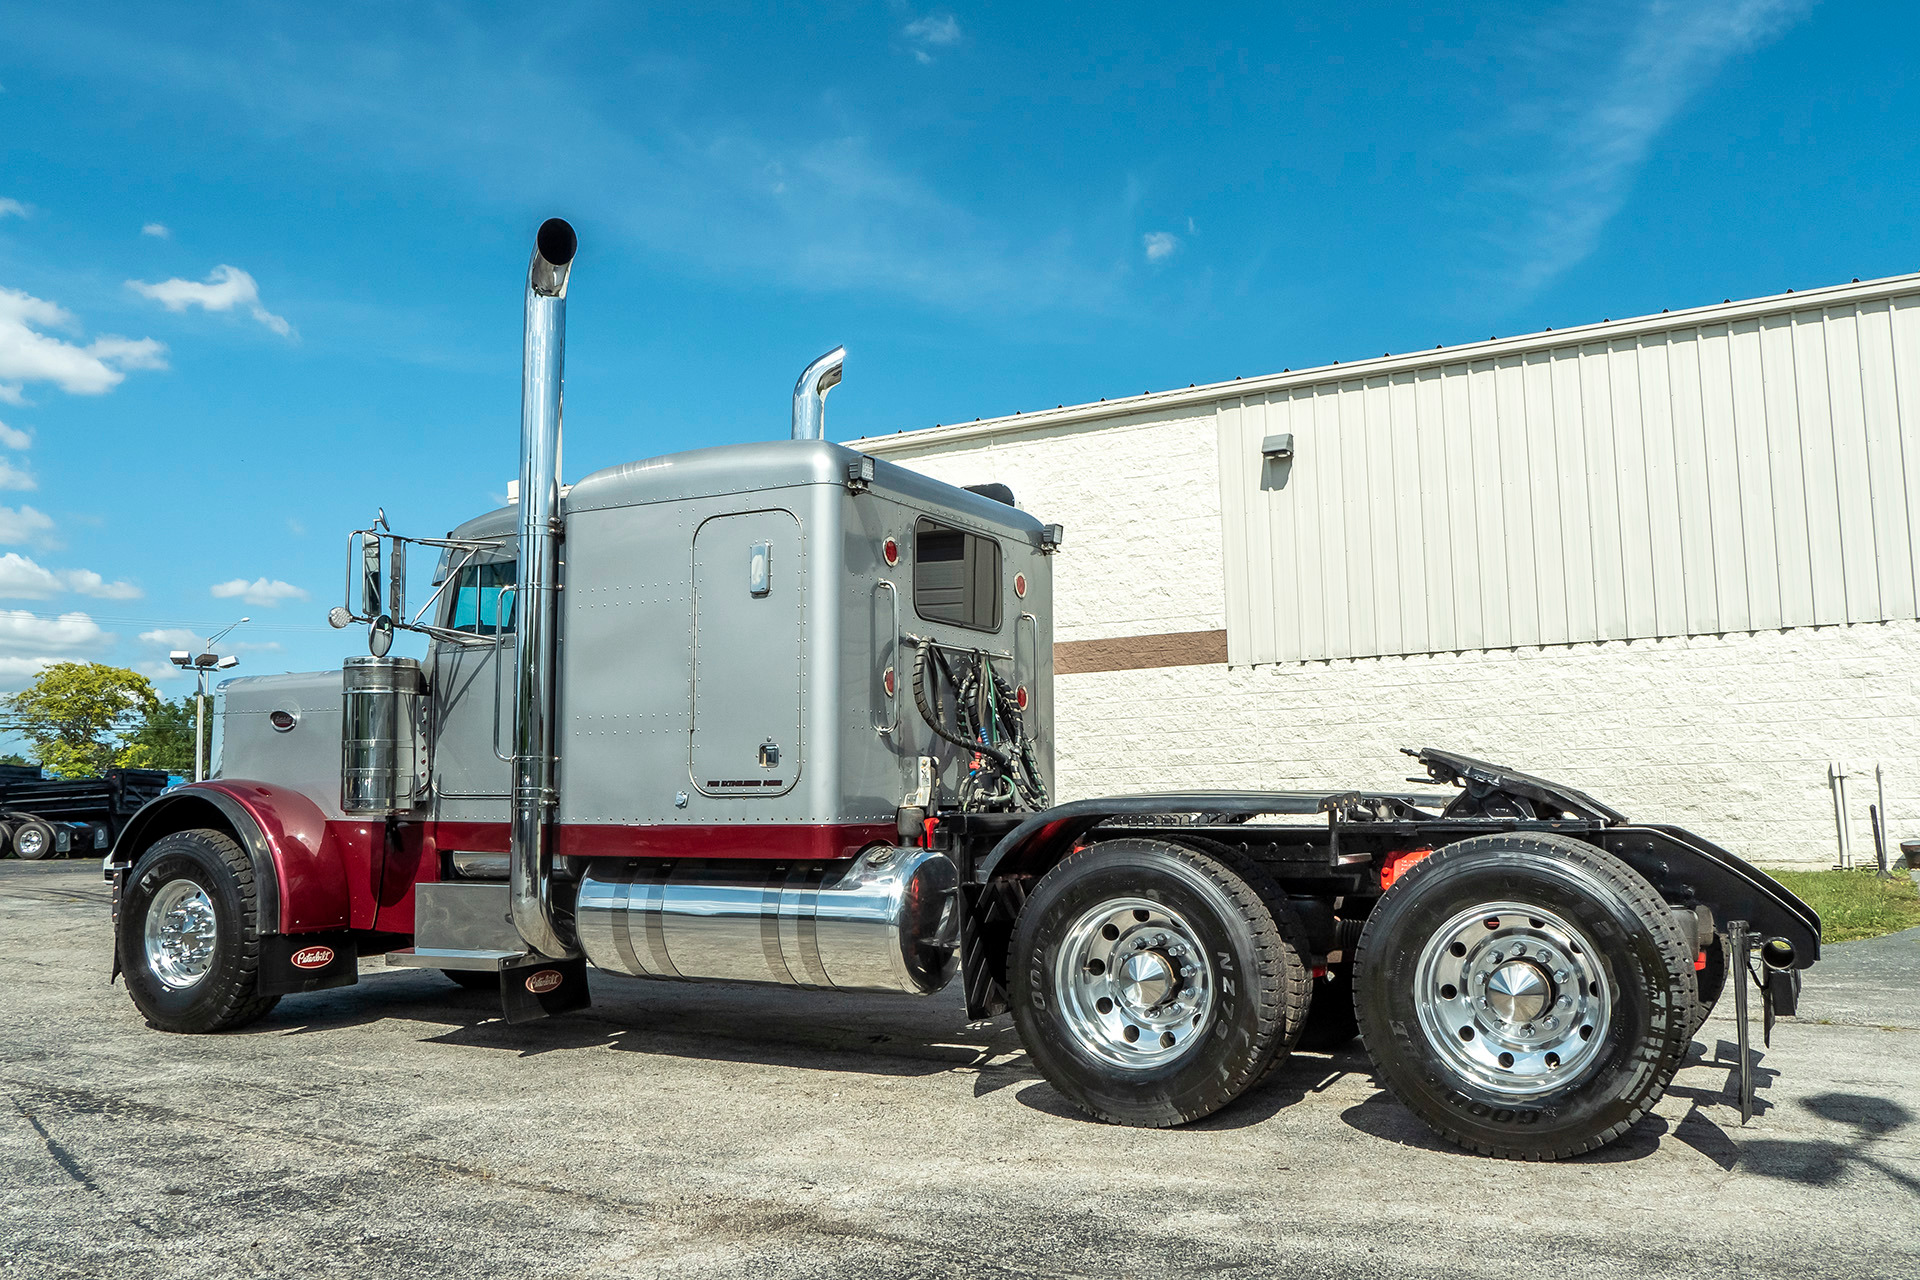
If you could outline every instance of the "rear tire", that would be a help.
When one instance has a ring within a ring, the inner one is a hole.
[[[1145,1127],[1165,1127],[1201,1119],[1235,1100],[1258,1081],[1297,1038],[1309,995],[1306,945],[1295,916],[1259,868],[1157,840],[1120,838],[1071,854],[1037,882],[1016,923],[1007,959],[1012,1015],[1036,1067],[1065,1098],[1099,1120]]]
[[[131,998],[153,1028],[176,1033],[206,1033],[232,1029],[257,1020],[277,1004],[279,997],[257,995],[260,954],[256,888],[251,864],[238,844],[224,832],[198,828],[165,835],[144,852],[129,875],[121,897],[117,943]]]
[[[1525,1160],[1557,1159],[1596,1149],[1620,1137],[1658,1101],[1686,1054],[1694,999],[1692,955],[1665,902],[1649,883],[1622,862],[1588,844],[1564,837],[1514,834],[1478,837],[1451,844],[1412,867],[1381,900],[1369,918],[1356,953],[1355,982],[1358,1021],[1382,1082],[1447,1140],[1488,1155]]]
[[[55,856],[55,838],[53,829],[49,824],[36,818],[19,822],[13,830],[13,847],[17,856],[26,860],[41,860]]]

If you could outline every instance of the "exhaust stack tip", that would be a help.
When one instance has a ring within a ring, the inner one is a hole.
[[[824,406],[826,393],[842,381],[846,349],[841,345],[822,355],[808,365],[794,387],[791,434],[793,439],[824,440]]]
[[[528,287],[532,296],[564,299],[571,262],[576,254],[578,245],[576,232],[564,219],[552,218],[542,224],[536,235],[536,243],[529,266]]]
[[[550,218],[541,225],[536,235],[536,247],[541,257],[549,263],[557,267],[564,267],[570,264],[577,251],[577,236],[571,225],[562,218]]]

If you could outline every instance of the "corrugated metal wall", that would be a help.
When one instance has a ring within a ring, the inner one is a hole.
[[[1905,292],[1756,312],[1754,304],[1689,313],[1682,323],[1587,327],[1547,346],[1437,352],[1432,363],[1380,362],[1356,375],[1274,388],[1218,403],[1229,652],[1233,664],[1446,651],[1753,630],[1916,617],[1915,567],[1920,555],[1920,291],[1908,279]],[[1261,440],[1274,432],[1294,433],[1291,464],[1262,460]]]

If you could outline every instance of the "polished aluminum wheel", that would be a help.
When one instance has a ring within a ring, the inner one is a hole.
[[[172,880],[156,893],[148,907],[144,930],[144,947],[148,968],[166,987],[185,990],[202,980],[212,965],[217,937],[217,924],[213,906],[205,890],[196,882],[184,878]]]
[[[1520,1095],[1540,1094],[1577,1078],[1596,1060],[1606,1040],[1613,995],[1605,968],[1587,935],[1559,916],[1534,906],[1497,901],[1461,912],[1428,937],[1415,971],[1414,1005],[1422,1028],[1435,1050],[1464,1076],[1499,1092]]]
[[[1104,902],[1081,916],[1066,934],[1056,960],[1055,985],[1065,1026],[1085,1049],[1110,1064],[1137,1069],[1156,1067],[1182,1056],[1207,1032],[1216,982],[1207,952],[1186,920],[1160,903],[1128,897]]]
[[[25,826],[16,834],[15,841],[17,855],[23,859],[32,860],[41,858],[47,850],[48,836],[43,829],[33,826]]]

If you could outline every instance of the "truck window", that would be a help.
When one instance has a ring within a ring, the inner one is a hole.
[[[499,631],[512,630],[515,593],[508,591],[502,605],[502,590],[515,584],[517,573],[516,561],[470,564],[461,569],[453,588],[451,629],[491,637]]]
[[[915,611],[922,619],[986,631],[997,631],[1002,619],[1001,549],[992,539],[922,518],[915,528],[913,594]]]

